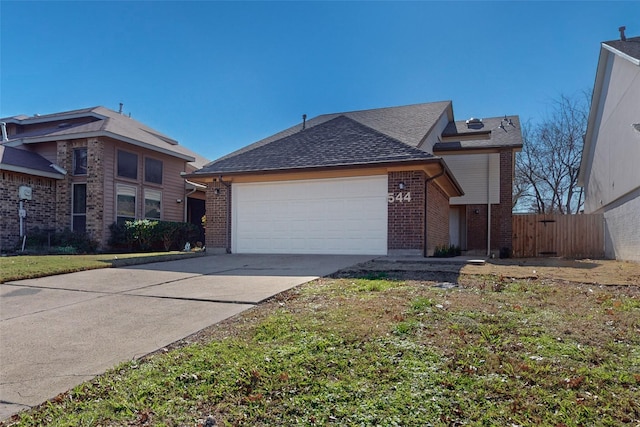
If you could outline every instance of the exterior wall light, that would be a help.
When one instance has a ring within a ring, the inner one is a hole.
[[[405,186],[404,182],[400,182],[398,186],[400,190],[402,190],[406,187]]]

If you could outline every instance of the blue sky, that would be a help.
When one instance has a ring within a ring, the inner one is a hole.
[[[211,160],[302,121],[300,116],[446,100],[452,100],[456,119],[512,115],[534,122],[544,117],[553,99],[562,94],[571,95],[593,87],[600,42],[619,38],[618,26],[627,26],[627,36],[640,36],[640,1],[500,2],[477,1],[419,2],[175,2],[167,1],[145,2],[103,1],[69,2],[20,2],[0,1],[0,117],[51,113],[100,105],[116,110],[124,102],[124,112],[173,138]]]

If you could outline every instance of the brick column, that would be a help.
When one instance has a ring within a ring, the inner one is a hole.
[[[86,230],[89,237],[94,240],[99,242],[101,246],[106,246],[107,242],[105,235],[104,212],[104,167],[103,163],[104,155],[104,143],[96,139],[89,139],[87,145],[87,175],[86,179],[87,187],[87,207]]]
[[[68,172],[64,178],[56,181],[56,195],[57,197],[55,210],[56,226],[56,231],[60,232],[70,227],[71,221],[71,185],[72,163],[71,158],[72,150],[68,141],[57,141],[57,152],[56,163]]]
[[[400,172],[389,172],[388,177],[388,194],[394,199],[388,203],[388,248],[390,252],[415,254],[422,255],[424,246],[425,228],[424,204],[425,190],[425,174],[420,171],[404,171]],[[404,189],[399,188],[400,183],[404,183]]]
[[[430,180],[427,190],[427,256],[433,255],[436,246],[444,246],[449,247],[449,198],[441,188],[434,182]]]
[[[514,162],[514,153],[510,150],[502,150],[500,153],[500,204],[491,206],[492,212],[491,249],[496,252],[496,256],[510,256],[512,249],[512,217]]]
[[[222,253],[226,252],[228,246],[230,250],[231,240],[231,227],[230,214],[231,198],[231,188],[219,182],[214,182],[209,184],[206,193],[206,217],[205,238],[207,251]]]

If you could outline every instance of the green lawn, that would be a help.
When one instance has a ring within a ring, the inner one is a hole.
[[[38,255],[10,256],[0,257],[0,283],[15,280],[33,278],[92,269],[138,264],[159,261],[163,261],[201,255],[200,253],[190,253],[174,251],[175,252],[141,253],[86,255]]]
[[[500,276],[461,276],[461,287],[446,290],[433,286],[434,282],[369,278],[320,279],[287,292],[251,310],[204,331],[171,349],[122,365],[18,417],[6,425],[33,426],[201,426],[209,414],[222,426],[338,426],[602,426],[637,425],[640,421],[640,293],[636,287],[586,285],[547,279],[508,279]]]

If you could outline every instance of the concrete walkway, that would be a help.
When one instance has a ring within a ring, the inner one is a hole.
[[[101,269],[36,279],[11,282],[0,285],[0,421],[19,411],[39,404],[102,373],[120,362],[138,358],[252,307],[260,302],[295,286],[372,258],[364,256],[244,255],[215,255],[206,257],[121,268]]]

